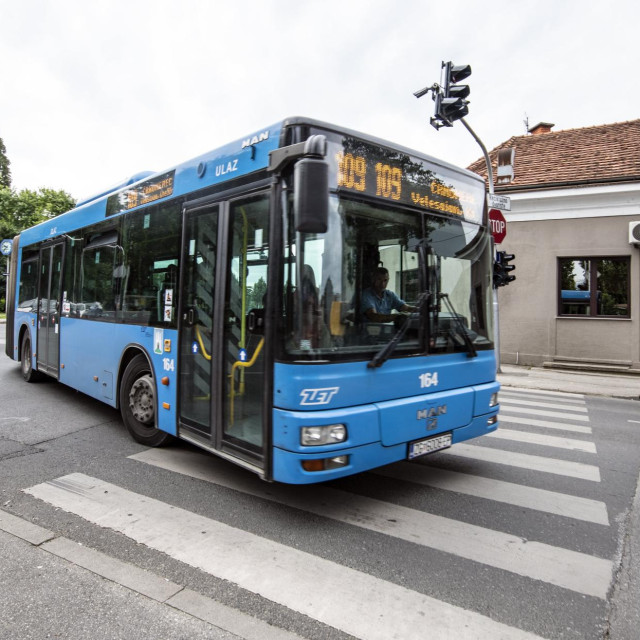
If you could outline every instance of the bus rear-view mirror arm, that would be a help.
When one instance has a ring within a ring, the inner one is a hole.
[[[295,162],[294,171],[294,200],[293,205],[295,226],[296,232],[307,233],[326,233],[328,226],[329,204],[329,166],[325,159],[327,148],[326,136],[321,135],[312,135],[304,142],[271,151],[269,169],[274,172],[281,171],[289,162]]]

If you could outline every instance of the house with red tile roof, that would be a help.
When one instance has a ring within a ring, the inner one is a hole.
[[[553,132],[553,124],[543,122],[531,128],[528,135],[511,137],[489,153],[493,169],[495,194],[510,196],[511,210],[503,213],[507,221],[507,236],[497,249],[515,254],[516,280],[507,286],[498,288],[501,362],[540,366],[608,369],[640,374],[640,120]],[[482,158],[468,168],[487,177],[486,163]]]

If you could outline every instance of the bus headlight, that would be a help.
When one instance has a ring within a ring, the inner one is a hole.
[[[305,427],[301,427],[301,444],[304,446],[315,446],[333,444],[343,442],[347,439],[347,430],[345,425],[341,424],[331,424],[333,425]]]
[[[489,406],[490,407],[494,407],[498,405],[499,404],[498,393],[499,392],[496,392],[491,395]]]

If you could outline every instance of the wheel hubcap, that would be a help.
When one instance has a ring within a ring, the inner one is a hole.
[[[145,424],[152,424],[154,417],[154,389],[152,380],[150,376],[143,376],[134,382],[129,393],[129,406],[133,415],[138,422]]]

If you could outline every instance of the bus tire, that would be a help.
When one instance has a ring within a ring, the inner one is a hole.
[[[150,365],[144,355],[139,354],[130,361],[125,370],[120,387],[120,408],[123,421],[129,433],[135,441],[147,446],[156,447],[162,446],[173,440],[171,435],[155,427],[156,397],[155,383]]]
[[[30,337],[27,333],[23,339],[21,353],[21,368],[23,377],[26,382],[35,382],[42,378],[38,371],[33,369],[30,339]]]

